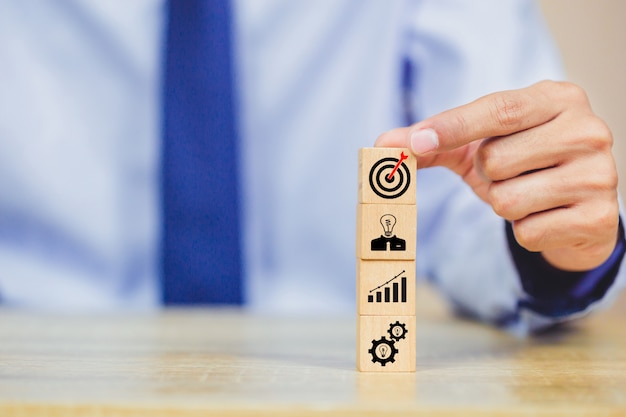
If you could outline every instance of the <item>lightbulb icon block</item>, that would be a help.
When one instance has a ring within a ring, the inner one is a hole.
[[[416,187],[415,182],[416,159],[408,149],[398,148],[361,148],[359,152],[359,203],[390,204],[415,204]]]
[[[357,367],[358,371],[375,372],[414,372],[416,368],[416,340],[415,336],[416,320],[415,315],[403,316],[358,316],[357,331],[360,336],[357,343]]]
[[[357,310],[359,315],[415,315],[416,310],[415,295],[416,288],[415,265],[415,261],[373,261],[357,259]]]
[[[357,210],[357,234],[356,241],[357,245],[356,252],[357,257],[361,259],[378,260],[408,260],[415,259],[416,254],[417,210],[415,205],[373,204],[359,204]]]

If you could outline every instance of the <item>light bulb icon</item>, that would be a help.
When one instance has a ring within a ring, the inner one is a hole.
[[[380,346],[378,350],[379,350],[379,356],[382,358],[386,358],[389,350],[388,346],[383,344],[383,345]]]
[[[395,355],[399,353],[398,349],[395,346],[393,340],[387,340],[384,336],[377,340],[376,339],[372,340],[372,347],[368,351],[368,353],[372,354],[372,363],[378,362],[381,366],[385,366],[389,362],[395,362]]]
[[[380,218],[380,222],[383,228],[384,234],[387,237],[391,237],[393,234],[393,229],[396,223],[396,217],[390,214],[385,214]]]
[[[406,251],[406,241],[398,237],[394,234],[394,228],[396,224],[396,217],[390,214],[384,214],[380,219],[380,223],[382,226],[384,234],[379,237],[375,238],[371,241],[370,247],[372,251]]]

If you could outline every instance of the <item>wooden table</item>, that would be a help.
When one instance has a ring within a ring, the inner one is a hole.
[[[283,317],[259,316],[236,310],[168,310],[158,313],[77,316],[40,314],[0,310],[0,416],[166,416],[339,415],[362,416],[401,415],[568,415],[626,415],[626,308],[624,302],[568,328],[529,339],[519,339],[483,325],[452,318],[441,306],[420,294],[417,323],[417,373],[407,374],[367,374],[355,372],[355,317]]]

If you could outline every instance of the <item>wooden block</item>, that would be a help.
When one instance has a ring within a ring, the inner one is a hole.
[[[357,314],[362,315],[415,315],[416,307],[415,301],[416,281],[414,260],[404,261],[377,261],[357,259]]]
[[[356,253],[358,258],[365,259],[392,260],[415,260],[416,249],[417,209],[415,205],[375,204],[359,204],[357,210],[357,229]]]
[[[416,204],[416,188],[415,184],[416,160],[409,150],[404,148],[360,148],[359,153],[359,203],[389,204]]]
[[[414,372],[416,368],[416,340],[415,335],[416,323],[415,316],[359,316],[357,320],[357,367],[358,371],[375,372]]]

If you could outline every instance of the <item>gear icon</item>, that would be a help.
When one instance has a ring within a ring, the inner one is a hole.
[[[390,329],[389,327],[388,332],[392,340],[397,341],[402,340],[400,339],[405,339],[406,333],[408,332],[404,323],[399,323],[401,322],[397,321],[394,323],[390,324]]]
[[[385,366],[389,362],[395,362],[395,356],[399,351],[395,348],[395,344],[394,340],[387,340],[384,336],[377,340],[372,340],[372,347],[368,351],[372,356],[372,363],[380,362],[381,366]]]

